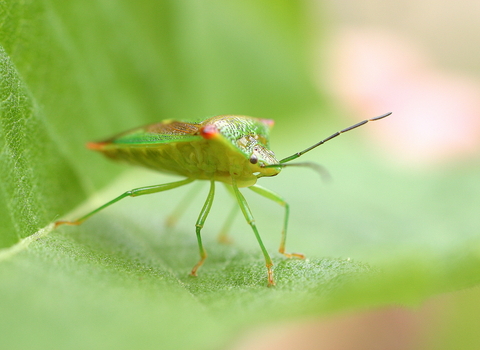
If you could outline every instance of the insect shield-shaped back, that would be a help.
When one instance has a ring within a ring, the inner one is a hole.
[[[221,156],[228,162],[229,168],[229,175],[235,178],[239,187],[247,187],[255,184],[257,178],[265,176],[273,176],[279,173],[280,168],[263,168],[266,165],[279,163],[273,152],[268,149],[269,141],[269,132],[273,124],[273,120],[260,119],[244,116],[218,116],[207,119],[203,122],[199,132],[206,140],[210,140],[216,144],[213,151],[217,150],[222,153],[217,158],[217,164],[221,163]]]

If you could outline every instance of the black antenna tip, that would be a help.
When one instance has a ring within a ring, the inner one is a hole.
[[[369,120],[374,121],[379,120],[389,116],[393,113],[392,112],[388,112],[388,113],[382,115],[371,119]]]

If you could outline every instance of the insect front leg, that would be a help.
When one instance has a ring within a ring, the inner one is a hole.
[[[91,216],[105,208],[117,202],[126,197],[133,197],[165,191],[185,185],[195,180],[193,178],[189,178],[181,181],[158,185],[143,187],[130,190],[125,192],[119,196],[94,210],[87,214],[73,221],[59,221],[55,222],[55,228],[61,225],[79,225]]]
[[[303,259],[306,257],[302,254],[296,253],[286,253],[285,250],[286,239],[288,222],[289,218],[289,205],[282,197],[275,193],[263,187],[256,185],[248,187],[253,191],[269,199],[274,201],[284,207],[285,209],[284,223],[282,232],[281,241],[279,249],[279,252],[288,258],[294,257]]]
[[[201,230],[203,227],[207,217],[209,213],[213,202],[215,191],[215,184],[214,180],[210,180],[210,190],[204,205],[199,216],[195,226],[196,226],[196,234],[199,247],[200,255],[200,259],[197,263],[193,268],[191,272],[191,276],[197,276],[197,270],[203,263],[207,257],[206,249],[204,249],[201,237]]]
[[[256,237],[262,251],[265,259],[268,277],[268,285],[273,286],[275,285],[272,267],[273,267],[273,263],[262,241],[256,226],[255,221],[247,202],[244,197],[239,190],[237,186],[234,178],[232,178],[232,187],[240,207],[248,223],[251,227]]]

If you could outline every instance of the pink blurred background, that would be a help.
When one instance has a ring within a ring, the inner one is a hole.
[[[429,165],[466,159],[479,156],[480,136],[480,60],[479,29],[480,2],[465,2],[461,4],[450,0],[438,1],[378,1],[356,2],[342,0],[325,2],[331,14],[330,31],[327,45],[320,48],[317,53],[327,60],[327,64],[318,70],[318,83],[322,90],[331,92],[333,97],[352,115],[360,113],[366,118],[389,111],[394,112],[394,116],[383,127],[384,134],[378,135],[396,158],[406,164]]]

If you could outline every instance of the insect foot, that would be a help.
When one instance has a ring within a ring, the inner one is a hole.
[[[278,251],[286,257],[290,259],[291,258],[305,259],[305,255],[300,253],[286,253],[282,251]]]
[[[66,225],[77,226],[81,224],[83,222],[78,220],[76,221],[56,221],[54,224],[54,229],[62,225]]]

